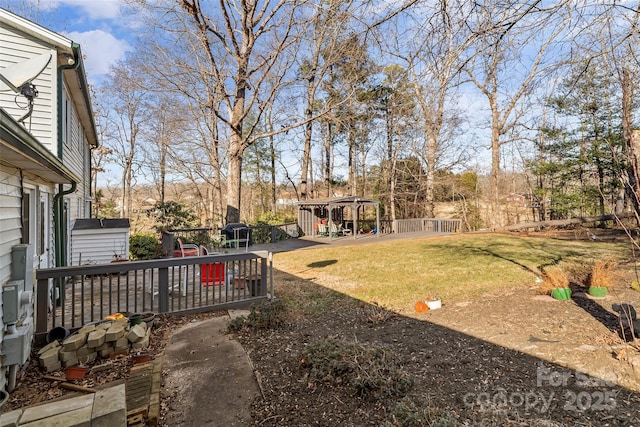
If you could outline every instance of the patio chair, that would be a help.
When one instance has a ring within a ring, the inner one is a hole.
[[[318,236],[323,237],[327,237],[328,235],[328,226],[325,224],[318,224]]]
[[[226,286],[227,281],[226,270],[226,263],[222,262],[214,262],[216,263],[201,264],[201,271],[200,278],[202,286]],[[202,255],[208,255],[208,252],[206,248],[202,247],[203,252]]]
[[[346,236],[351,231],[343,229],[341,225],[340,226],[335,223],[331,222],[330,225],[330,232],[332,237]]]
[[[200,256],[200,246],[195,244],[183,243],[181,238],[177,238],[179,249],[174,251],[174,257]],[[174,291],[176,286],[180,287],[181,293],[182,296],[186,296],[187,285],[188,281],[188,266],[180,266],[180,271],[179,276],[182,280],[178,285],[174,285],[170,291],[170,293]]]

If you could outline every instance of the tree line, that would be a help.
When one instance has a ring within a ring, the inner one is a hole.
[[[513,221],[504,211],[503,200],[507,192],[523,193],[536,220],[639,211],[638,153],[640,141],[637,91],[640,80],[638,2],[534,1],[469,2],[461,1],[256,0],[208,2],[185,0],[154,2],[130,0],[129,8],[144,23],[126,59],[114,67],[107,82],[96,90],[95,100],[103,147],[94,152],[94,178],[104,171],[105,162],[119,165],[122,214],[130,215],[134,184],[143,180],[155,185],[159,202],[165,203],[167,181],[191,182],[204,210],[205,225],[219,225],[275,210],[278,194],[285,184],[299,201],[340,194],[381,199],[387,219],[434,215],[437,201],[456,202],[469,228],[504,226]],[[517,188],[511,185],[513,175],[519,175]]]

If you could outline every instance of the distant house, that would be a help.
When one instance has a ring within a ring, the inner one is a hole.
[[[521,194],[515,193],[509,193],[505,198],[505,202],[508,204],[521,207],[528,207],[529,205],[529,201],[527,196]]]
[[[298,202],[299,201],[296,193],[294,192],[280,192],[276,200],[276,204],[279,206],[295,206]]]
[[[0,131],[0,282],[2,301],[0,336],[4,357],[0,359],[0,371],[8,373],[8,384],[5,375],[0,375],[0,389],[12,388],[17,368],[23,362],[30,347],[33,318],[28,296],[33,290],[33,269],[68,265],[70,234],[76,219],[90,217],[92,199],[90,181],[91,161],[90,149],[98,143],[80,46],[71,40],[0,8]],[[31,78],[32,86],[16,87]]]

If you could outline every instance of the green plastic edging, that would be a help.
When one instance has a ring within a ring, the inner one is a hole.
[[[604,297],[606,296],[608,292],[608,288],[606,287],[589,287],[588,290],[589,295],[593,296],[594,297]]]
[[[572,293],[570,288],[557,288],[552,290],[552,297],[558,300],[567,300],[571,298],[571,293]]]

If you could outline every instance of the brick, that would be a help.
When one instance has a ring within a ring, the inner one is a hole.
[[[39,350],[37,354],[39,356],[44,353],[51,349],[56,348],[60,346],[60,343],[56,340],[52,342],[43,347]]]
[[[63,363],[71,359],[76,359],[77,361],[77,353],[74,349],[74,351],[67,351],[61,350],[59,353],[59,358]]]
[[[64,340],[62,346],[65,351],[69,351],[76,350],[86,344],[86,339],[87,335],[78,333],[71,336]]]
[[[107,330],[114,324],[110,321],[106,322],[104,322],[97,325],[97,328]]]
[[[91,375],[93,373],[105,371],[110,369],[113,368],[113,362],[109,361],[106,362],[92,367],[91,367],[90,371]]]
[[[45,352],[39,356],[39,360],[40,366],[45,367],[49,366],[54,363],[59,361],[59,357],[60,347],[55,347]]]
[[[78,359],[79,363],[88,364],[86,363],[91,363],[96,360],[97,356],[97,353],[95,352],[91,353],[86,355],[78,356]]]
[[[147,348],[149,344],[149,336],[144,335],[146,336],[144,338],[137,342],[132,343],[132,348],[135,350],[141,350]]]
[[[144,328],[140,325],[136,325],[132,327],[127,335],[127,338],[130,342],[135,343],[140,341],[146,337],[146,332]]]
[[[126,324],[118,322],[114,322],[114,323],[106,332],[106,341],[111,342],[115,341],[125,336],[125,330]]]
[[[45,370],[48,372],[53,372],[61,369],[62,367],[62,365],[60,361],[58,360],[54,363],[49,364],[51,365],[44,366]]]
[[[114,351],[114,347],[113,346],[109,346],[97,352],[101,358],[108,358],[113,351]]]
[[[87,340],[87,346],[90,348],[95,348],[100,346],[105,343],[106,337],[106,331],[104,330],[97,330],[90,333],[89,334]]]
[[[69,358],[63,361],[61,361],[62,366],[65,368],[74,366],[78,365],[78,358],[76,357],[72,358]]]
[[[101,345],[95,348],[95,351],[99,352],[105,349],[110,348],[112,351],[114,347],[114,343],[112,342],[106,342]]]
[[[77,331],[80,333],[84,333],[89,334],[94,331],[95,331],[97,327],[96,324],[92,324],[88,325],[85,325]]]
[[[85,356],[87,355],[95,352],[95,349],[91,349],[89,348],[85,345],[77,350],[77,354],[80,358],[80,356]]]
[[[114,347],[117,348],[128,348],[129,344],[129,340],[125,337],[122,337],[114,342]]]

